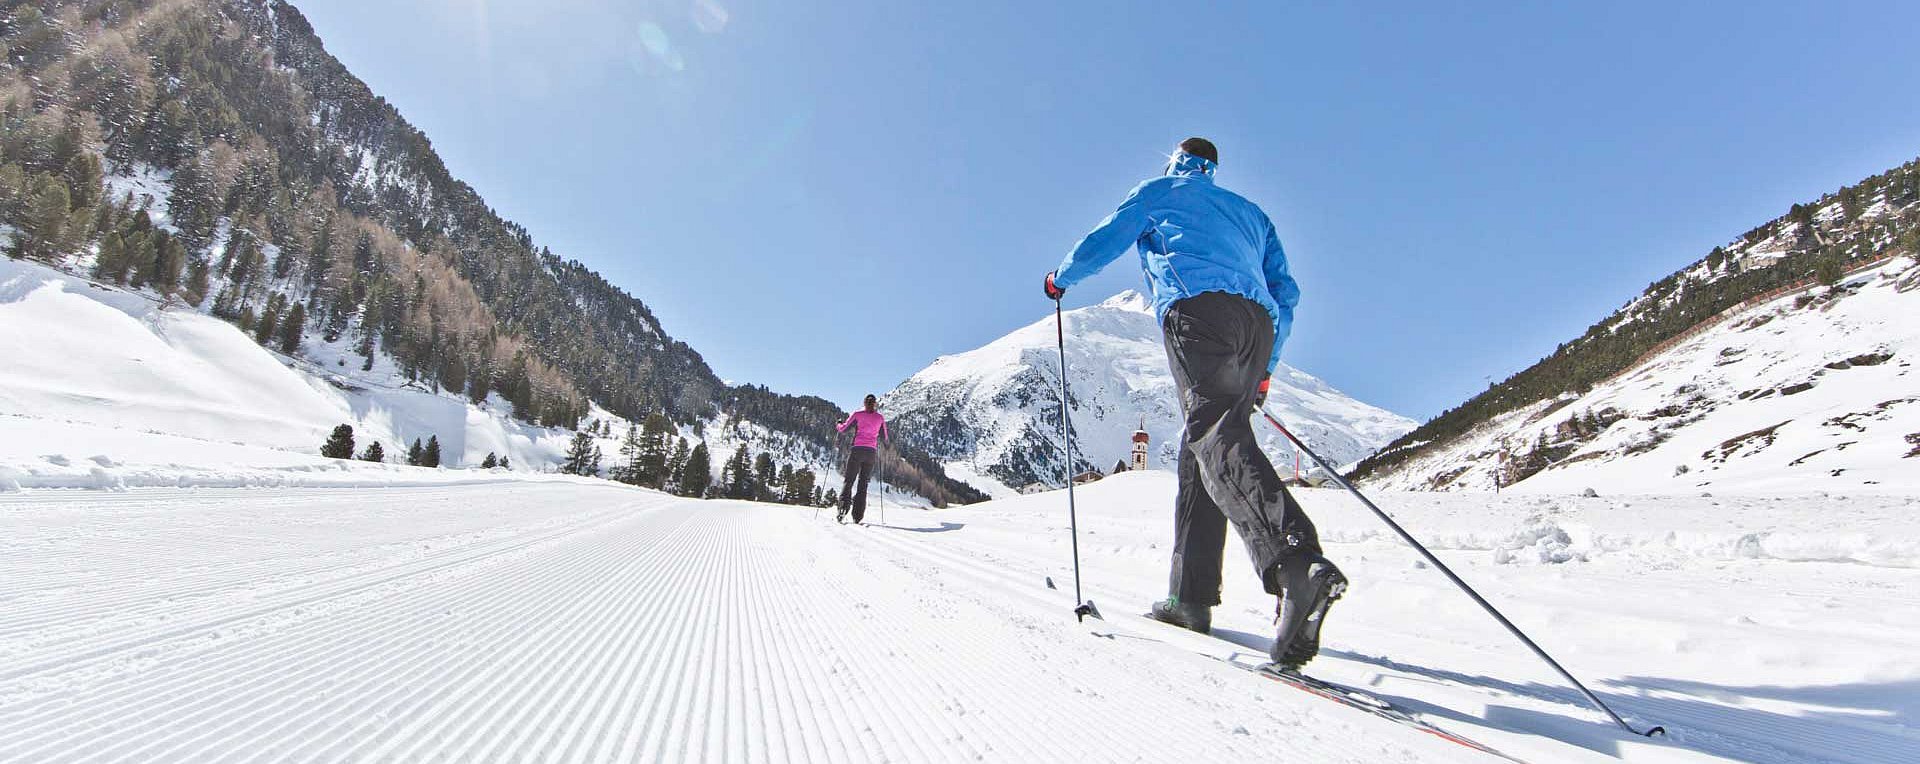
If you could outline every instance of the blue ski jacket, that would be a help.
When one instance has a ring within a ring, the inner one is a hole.
[[[1275,341],[1267,367],[1269,374],[1277,366],[1282,346],[1289,335],[1300,289],[1289,273],[1286,257],[1270,219],[1254,203],[1213,183],[1214,162],[1180,151],[1169,165],[1167,175],[1142,182],[1130,192],[1121,205],[1073,248],[1055,271],[1054,284],[1063,291],[1090,277],[1120,257],[1131,243],[1137,247],[1157,318],[1163,325],[1168,308],[1176,301],[1207,292],[1224,292],[1244,296],[1262,305],[1274,319]]]

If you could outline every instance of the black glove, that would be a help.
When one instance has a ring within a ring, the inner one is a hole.
[[[1064,297],[1065,289],[1056,286],[1054,281],[1055,273],[1049,272],[1045,277],[1044,288],[1047,298],[1057,301]]]
[[[1257,386],[1254,398],[1255,408],[1258,409],[1264,406],[1270,387],[1271,378],[1270,373],[1260,381]]]

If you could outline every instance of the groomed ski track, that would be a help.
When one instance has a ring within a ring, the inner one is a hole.
[[[1484,754],[1270,683],[1166,641],[1116,639],[1071,619],[1069,597],[1039,584],[1060,567],[962,538],[962,514],[891,509],[893,527],[835,526],[828,511],[721,501],[691,501],[607,485],[513,483],[433,488],[43,492],[0,499],[8,528],[0,574],[0,757],[8,761],[1277,761],[1490,761]],[[1529,761],[1703,758],[1683,749],[1632,743],[1584,747],[1512,734],[1482,741]],[[1470,736],[1483,730],[1439,716],[1435,721]]]
[[[1033,603],[961,596],[889,529],[838,527],[803,510],[724,502],[691,502],[612,488],[507,485],[475,488],[284,492],[210,491],[153,495],[96,495],[51,509],[23,542],[41,553],[0,558],[8,615],[0,629],[0,757],[15,761],[354,760],[1162,760],[1204,750],[1222,760],[1267,758],[1278,744],[1310,760],[1382,760],[1459,755],[1357,717],[1303,736],[1283,734],[1318,708],[1274,702],[1273,714],[1211,714],[1219,681],[1194,682],[1193,670],[1144,665],[1127,646],[1095,645],[1085,630]]]

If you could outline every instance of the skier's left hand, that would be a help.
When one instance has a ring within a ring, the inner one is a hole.
[[[1257,386],[1254,398],[1255,408],[1258,409],[1263,407],[1269,391],[1271,379],[1270,373],[1260,381]]]
[[[1064,296],[1065,290],[1056,286],[1054,280],[1056,273],[1050,272],[1045,276],[1044,287],[1045,293],[1048,298],[1053,300],[1058,301]]]

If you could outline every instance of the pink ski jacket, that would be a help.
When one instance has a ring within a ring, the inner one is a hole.
[[[853,445],[857,447],[875,448],[880,437],[887,437],[890,441],[884,416],[876,412],[863,410],[855,412],[837,426],[837,431],[845,432],[850,426],[854,428],[855,434]]]

